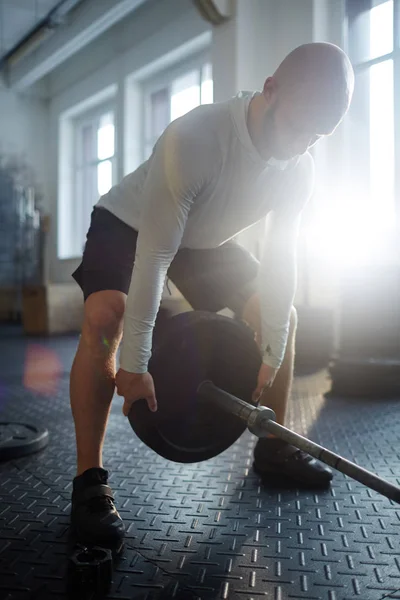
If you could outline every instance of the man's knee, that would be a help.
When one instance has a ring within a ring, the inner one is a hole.
[[[96,347],[101,346],[107,353],[116,351],[122,332],[123,317],[125,309],[126,297],[122,292],[112,291],[106,291],[91,294],[85,302],[84,319],[82,330],[82,340],[92,347]]]

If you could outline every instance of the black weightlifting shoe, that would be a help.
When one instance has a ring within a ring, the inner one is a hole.
[[[323,488],[329,486],[333,476],[331,469],[305,452],[300,450],[281,439],[270,437],[272,438],[260,438],[256,444],[254,451],[253,470],[263,478],[268,479],[290,480],[302,486]]]
[[[90,468],[80,475],[74,478],[73,483],[71,516],[71,531],[78,543],[109,548],[118,553],[122,550],[125,531],[123,522],[114,504],[113,492],[108,485],[108,472],[101,468]]]

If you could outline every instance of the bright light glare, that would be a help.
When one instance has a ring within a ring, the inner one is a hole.
[[[356,189],[343,185],[342,189],[330,190],[329,199],[326,192],[318,207],[318,199],[314,215],[305,232],[310,254],[321,258],[325,263],[342,268],[360,265],[369,265],[378,264],[382,261],[387,262],[392,256],[392,250],[391,245],[395,231],[395,221],[385,223],[377,218],[376,211],[370,209],[367,198]]]
[[[213,103],[213,80],[209,79],[211,80],[206,80],[202,82],[201,87],[201,104],[209,104]]]
[[[181,91],[171,96],[171,121],[172,121],[185,114],[191,110],[199,105],[200,86],[192,86]]]
[[[201,70],[197,69],[188,72],[172,81],[171,88],[170,113],[170,120],[172,121],[184,115],[201,104],[209,104],[213,102],[213,85],[211,64],[206,63]]]
[[[185,114],[196,107],[200,105],[200,78],[198,69],[188,72],[184,75],[175,79],[172,83],[171,88],[171,121]]]
[[[395,158],[394,75],[393,60],[386,60],[369,68],[365,75],[369,80],[365,89],[366,100],[369,104],[369,123],[365,121],[365,127],[369,128],[369,157],[362,168],[354,170],[348,181],[342,180],[336,190],[323,190],[320,195],[320,205],[317,198],[313,220],[306,233],[311,255],[323,256],[326,261],[341,267],[360,265],[371,265],[394,260],[393,247],[396,233],[395,180]],[[389,32],[386,26],[381,32],[378,27],[387,24],[389,10],[393,10],[393,2],[387,2],[374,8],[374,15],[371,19],[371,49],[375,53],[384,54],[392,49]],[[357,153],[357,149],[354,145],[352,152]],[[385,46],[387,39],[391,44]]]
[[[97,134],[97,151],[98,159],[101,160],[112,157],[114,154],[114,124],[107,124],[99,128]]]
[[[97,171],[97,177],[98,191],[99,195],[103,195],[107,193],[110,189],[112,185],[112,165],[111,161],[107,160],[102,162],[98,164]]]
[[[212,71],[212,67],[211,63],[206,63],[203,67],[202,72],[201,95],[201,104],[208,104],[213,103],[213,86]]]
[[[374,58],[388,54],[393,51],[393,21],[394,9],[393,0],[387,0],[373,7],[369,12],[370,18],[370,58]]]
[[[29,344],[26,350],[23,379],[23,383],[25,388],[36,393],[52,397],[58,391],[62,370],[61,362],[57,354],[54,350],[38,344]]]

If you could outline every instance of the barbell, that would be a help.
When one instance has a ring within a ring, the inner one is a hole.
[[[145,400],[139,400],[132,405],[128,416],[130,424],[136,434],[147,446],[166,459],[181,463],[191,463],[207,460],[225,451],[248,429],[258,437],[264,437],[271,433],[392,500],[400,504],[400,488],[352,462],[277,423],[272,409],[254,404],[252,397],[261,363],[261,356],[252,331],[242,322],[220,315],[203,311],[189,311],[165,320],[161,328],[156,327],[153,338],[153,352],[149,364],[149,370],[154,380],[159,410],[154,413],[149,410]]]

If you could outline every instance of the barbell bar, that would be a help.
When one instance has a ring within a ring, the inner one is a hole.
[[[153,352],[149,365],[149,370],[153,377],[157,394],[158,410],[154,413],[149,410],[145,400],[135,401],[130,410],[129,421],[136,434],[147,446],[166,459],[182,463],[191,463],[207,460],[225,451],[248,429],[259,438],[271,433],[395,502],[400,504],[400,488],[363,468],[277,423],[274,412],[270,408],[259,406],[253,399],[253,393],[262,360],[252,330],[243,323],[224,316],[202,311],[192,311],[167,318],[154,337]]]
[[[375,474],[299,434],[277,423],[274,411],[269,408],[261,406],[254,406],[217,387],[210,381],[203,381],[197,388],[198,397],[203,402],[209,402],[230,414],[236,416],[245,422],[249,431],[258,437],[265,437],[270,433],[309,454],[319,460],[390,499],[400,504],[400,488]]]

